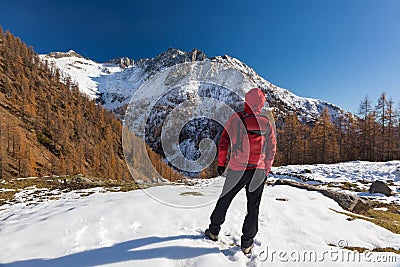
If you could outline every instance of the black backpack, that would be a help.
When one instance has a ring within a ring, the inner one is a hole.
[[[246,124],[245,119],[251,117],[259,117],[264,118],[269,122],[269,120],[267,116],[259,114],[249,114],[243,111],[235,113],[239,116],[239,117],[241,121],[238,122],[237,131],[236,143],[232,145],[232,153],[233,153],[237,156],[238,151],[242,151],[243,153],[243,138],[244,134],[251,135],[265,136],[265,139],[261,153],[266,153],[267,136],[269,125],[269,123],[267,124],[266,129],[267,130],[250,130],[248,129]]]

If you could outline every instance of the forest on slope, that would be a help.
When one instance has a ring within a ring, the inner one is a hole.
[[[333,121],[327,109],[324,110],[314,125],[305,125],[299,122],[297,115],[293,113],[283,117],[277,118],[277,136],[278,144],[277,165],[300,164],[335,163],[340,162],[357,160],[372,161],[386,161],[400,159],[400,102],[396,109],[394,101],[383,92],[375,105],[367,96],[361,101],[357,115],[349,113],[340,116]]]
[[[131,178],[124,156],[122,145],[122,124],[113,114],[80,93],[76,85],[67,82],[66,84],[60,82],[60,73],[56,70],[50,70],[46,64],[42,62],[32,48],[28,46],[8,31],[5,33],[0,26],[0,179],[7,179],[19,177],[46,176],[50,175],[67,176],[79,174],[96,177],[123,180]],[[135,179],[150,179],[156,176],[149,168],[139,168],[137,164],[142,161],[143,153],[131,153],[129,159],[135,162],[134,166],[137,167]],[[148,153],[151,159],[161,170],[165,172],[163,176],[174,180],[182,177],[163,163],[161,158],[149,149]]]

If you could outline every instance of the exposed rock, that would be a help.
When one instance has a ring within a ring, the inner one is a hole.
[[[195,48],[195,49],[192,50],[191,55],[192,53],[191,60],[194,61],[202,61],[206,59],[207,59],[207,57],[205,53]]]
[[[187,179],[185,181],[184,179],[184,184],[189,186],[193,186],[196,184],[192,181]]]
[[[126,68],[134,65],[134,60],[127,57],[119,57],[121,58],[116,58],[112,59],[107,62],[108,63],[114,64],[120,66],[122,68]]]
[[[362,213],[370,208],[370,203],[369,201],[358,196],[330,190],[324,189],[318,190],[320,192],[325,196],[331,198],[337,202],[341,207],[349,211],[356,213]]]
[[[293,181],[289,180],[278,179],[274,184],[275,185],[288,185],[302,189],[305,189],[311,191],[316,191],[320,190],[319,188],[313,185],[306,184]]]
[[[296,171],[286,172],[282,172],[278,170],[277,171],[273,173],[270,174],[283,175],[292,177],[297,178],[305,182],[310,181],[314,181],[319,183],[323,183],[322,182],[314,179],[310,174],[312,174],[312,171],[308,169],[304,169],[297,172]]]
[[[150,76],[154,75],[154,74],[163,69],[175,65],[187,62],[196,61],[203,61],[207,59],[207,55],[198,49],[194,49],[190,52],[184,52],[178,49],[170,48],[168,50],[158,55],[157,57],[149,59],[145,58],[137,61],[136,65],[144,69],[146,73]]]
[[[152,184],[158,184],[162,181],[157,177],[155,178],[154,178],[151,180]]]
[[[142,185],[147,184],[147,182],[142,180],[135,180],[135,181],[138,185]]]
[[[328,189],[324,189],[314,185],[304,184],[293,181],[287,180],[280,180],[282,179],[276,181],[274,185],[287,185],[311,191],[317,191],[325,196],[330,198],[337,202],[342,208],[351,212],[358,213],[362,213],[368,210],[371,206],[370,201],[362,198],[358,196],[345,193],[336,191],[333,191]]]
[[[267,81],[256,73],[253,69],[239,60],[226,55],[222,56],[209,57],[203,52],[195,48],[190,51],[185,52],[178,49],[170,48],[153,58],[147,58],[139,59],[135,61],[126,57],[118,58],[110,61],[122,65],[123,71],[112,73],[115,75],[101,75],[111,73],[107,68],[107,63],[103,64],[104,70],[99,77],[92,77],[92,66],[99,67],[97,62],[86,62],[82,65],[80,61],[76,64],[73,58],[69,64],[54,64],[64,75],[70,76],[72,80],[77,82],[81,91],[86,94],[95,91],[104,93],[104,95],[90,95],[95,98],[101,98],[104,104],[107,109],[113,110],[127,104],[136,90],[145,81],[154,74],[171,66],[187,62],[200,61],[210,61],[214,63],[221,63],[224,67],[241,72],[265,92],[268,100],[269,106],[274,109],[274,114],[277,116],[295,112],[301,121],[313,125],[319,116],[324,107],[328,108],[333,119],[346,113],[345,111],[332,104],[320,100],[316,101],[296,96],[287,90],[276,86]],[[55,52],[40,56],[43,60],[52,63],[60,62],[58,59],[66,57],[83,57],[72,50],[68,52]],[[107,99],[107,93],[117,92],[122,96],[123,101],[117,101],[113,102],[114,97]],[[118,83],[118,87],[124,90],[115,90],[115,83]],[[130,64],[134,67],[131,68],[124,68]],[[87,70],[84,65],[91,65]],[[93,85],[92,81],[96,81],[96,85]]]
[[[48,56],[56,58],[71,57],[75,57],[84,58],[84,57],[73,50],[71,50],[67,52],[51,52],[47,54]]]
[[[72,179],[71,182],[80,183],[92,183],[94,182],[90,179],[86,177],[79,177]]]
[[[155,74],[172,66],[182,63],[205,61],[207,66],[211,66],[207,73],[205,81],[199,81],[190,86],[186,83],[180,85],[179,81],[182,77],[179,71],[173,75],[159,76],[164,84],[163,89],[165,93],[157,97],[150,91],[131,103],[153,103],[157,100],[149,115],[133,114],[132,118],[139,118],[139,120],[133,119],[139,125],[145,125],[146,143],[156,152],[164,157],[166,148],[161,145],[161,133],[167,130],[164,123],[171,112],[183,103],[197,103],[197,98],[202,105],[195,104],[196,107],[207,107],[202,110],[196,108],[192,113],[191,120],[186,123],[179,136],[179,146],[186,159],[196,161],[200,156],[200,150],[198,146],[201,140],[211,139],[217,144],[223,127],[207,114],[222,121],[229,118],[228,113],[222,110],[211,110],[212,102],[202,99],[214,99],[226,104],[236,111],[243,110],[243,100],[240,95],[250,88],[240,88],[240,94],[230,88],[232,81],[246,81],[254,86],[260,87],[266,94],[269,106],[274,110],[274,116],[279,116],[295,112],[303,122],[313,123],[319,116],[324,107],[328,108],[333,120],[346,112],[331,104],[322,101],[299,97],[285,89],[275,86],[260,76],[250,67],[239,60],[226,55],[209,58],[201,51],[197,49],[186,52],[177,49],[171,48],[156,57],[136,60],[133,66],[119,70],[112,70],[109,65],[92,62],[81,62],[73,57],[68,64],[62,63],[64,60],[57,61],[57,58],[43,57],[43,59],[55,64],[65,75],[69,75],[73,81],[77,81],[81,91],[92,97],[106,108],[113,111],[119,118],[123,118],[125,114],[125,109],[133,96],[141,95],[136,93],[138,89]],[[314,179],[310,174],[311,170],[304,170],[292,175],[304,180]],[[216,77],[224,83],[214,82]],[[122,65],[128,64],[130,62],[122,60]],[[92,70],[95,69],[97,74],[93,76]],[[116,63],[121,63],[121,59],[117,59]],[[147,117],[148,121],[141,121]],[[71,65],[75,68],[71,71]],[[181,73],[186,76],[185,72]]]
[[[162,177],[154,177],[156,178],[152,178],[150,184],[157,185],[166,184],[171,182],[166,179]],[[137,180],[136,182],[138,183]]]
[[[391,189],[382,181],[374,181],[371,185],[369,191],[371,194],[374,193],[381,193],[387,195],[385,196],[390,196],[392,193]]]
[[[161,182],[166,183],[170,183],[170,181],[162,177],[160,178]]]

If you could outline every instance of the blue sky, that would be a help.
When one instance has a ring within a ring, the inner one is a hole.
[[[18,36],[40,53],[73,49],[85,56],[100,62],[120,56],[126,56],[136,59],[155,56],[171,47],[188,51],[196,47],[210,56],[227,54],[241,60],[254,69],[264,78],[301,96],[311,97],[325,100],[353,112],[357,111],[359,103],[366,94],[375,102],[380,93],[385,91],[396,103],[400,103],[400,0],[336,0],[268,1],[204,0],[192,1],[188,0],[94,1],[76,0],[62,1],[24,1],[2,0],[0,4],[0,25]]]

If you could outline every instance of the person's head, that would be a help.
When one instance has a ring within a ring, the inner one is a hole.
[[[250,113],[260,113],[264,105],[265,101],[266,101],[264,92],[261,89],[257,88],[253,88],[245,94],[245,106],[244,108],[245,112]]]

